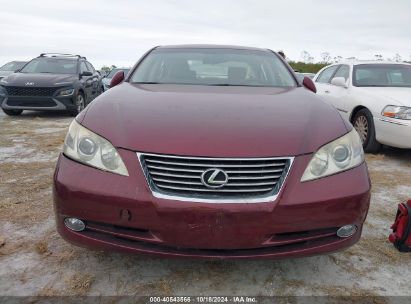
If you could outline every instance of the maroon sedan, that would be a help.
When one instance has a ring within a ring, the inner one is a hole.
[[[317,98],[312,82],[307,78],[300,84],[291,68],[274,52],[264,49],[224,46],[189,45],[157,47],[146,53],[125,78],[121,71],[114,78],[111,85],[117,85],[93,101],[71,124],[54,174],[54,200],[58,232],[66,240],[80,246],[167,257],[236,258],[273,258],[311,255],[337,251],[349,247],[359,240],[370,201],[370,184],[360,139],[349,123],[342,119],[337,110]]]

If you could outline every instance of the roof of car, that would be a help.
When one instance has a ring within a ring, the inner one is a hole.
[[[42,53],[36,58],[42,58],[67,59],[74,59],[72,58],[79,60],[87,60],[87,58],[83,56],[79,55],[70,54],[60,53]]]
[[[254,50],[267,52],[271,52],[271,50],[262,48],[252,47],[241,46],[231,45],[224,45],[204,44],[187,44],[183,45],[170,45],[158,46],[158,48],[162,48],[179,49],[179,48],[184,49],[190,48],[201,49],[201,48],[206,49],[231,49],[250,50]]]
[[[407,62],[388,61],[386,60],[382,61],[374,60],[353,60],[351,61],[344,61],[336,63],[334,64],[345,64],[352,65],[369,64],[411,64]]]

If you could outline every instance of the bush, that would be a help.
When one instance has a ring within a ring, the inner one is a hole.
[[[324,63],[311,63],[297,62],[292,61],[288,62],[293,69],[299,71],[297,72],[306,73],[316,73],[321,69],[330,64]]]

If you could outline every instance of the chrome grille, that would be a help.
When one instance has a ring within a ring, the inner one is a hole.
[[[293,158],[289,157],[277,158],[220,158],[188,157],[165,155],[137,153],[148,183],[153,193],[185,198],[218,200],[219,199],[249,199],[271,197],[275,196],[279,191],[291,165]],[[228,177],[227,183],[223,186],[219,188],[211,188],[202,181],[202,174],[209,169],[219,169],[224,171]]]

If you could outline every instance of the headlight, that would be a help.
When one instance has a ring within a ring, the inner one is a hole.
[[[69,96],[73,94],[74,93],[74,89],[72,88],[70,89],[65,89],[58,92],[57,95],[58,97],[65,96]]]
[[[411,120],[411,109],[410,107],[398,106],[389,105],[385,107],[382,112],[382,116],[398,119]]]
[[[354,128],[351,132],[321,147],[314,155],[310,161],[301,179],[302,182],[316,179],[338,173],[357,166],[363,162],[364,158],[362,143],[357,133]]]
[[[82,163],[99,169],[127,176],[129,175],[127,170],[118,152],[109,141],[94,133],[82,126],[74,120],[69,127],[69,130],[64,143],[63,153],[70,158]]]

